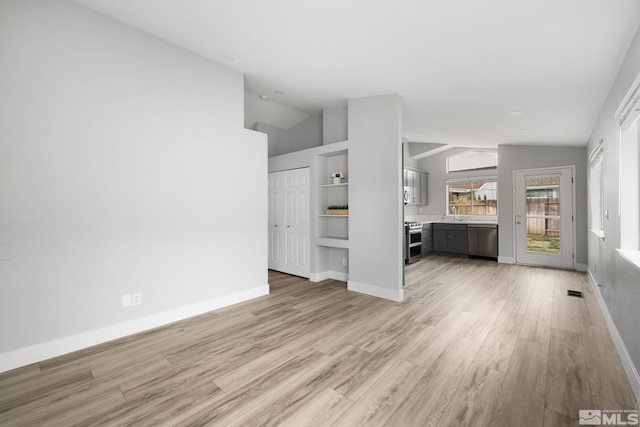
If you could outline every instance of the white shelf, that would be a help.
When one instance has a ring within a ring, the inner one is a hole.
[[[333,247],[338,248],[342,248],[349,249],[349,240],[346,238],[328,236],[316,237],[316,244],[320,246]]]
[[[334,184],[320,184],[319,187],[343,187],[348,185],[348,182],[344,182],[346,183]]]

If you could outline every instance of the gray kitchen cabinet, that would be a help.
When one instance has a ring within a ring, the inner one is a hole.
[[[422,256],[428,255],[432,250],[433,241],[432,236],[432,228],[431,224],[427,223],[428,224],[423,224],[422,235],[422,241],[421,252]]]
[[[408,169],[404,169],[403,174],[405,190],[408,192],[408,196],[407,205],[424,205],[428,204],[428,173],[421,172],[416,170]]]
[[[417,204],[415,202],[416,198],[415,193],[416,195],[415,182],[416,182],[415,177],[415,172],[411,170],[407,171],[408,178],[408,182],[407,186],[409,187],[409,204],[413,205]]]
[[[432,243],[433,245],[433,251],[438,252],[444,253],[448,252],[449,243],[448,236],[448,231],[444,229],[436,229],[434,226]]]
[[[458,255],[467,255],[467,230],[465,224],[457,224],[437,223],[433,225],[433,251],[442,253]]]
[[[420,184],[420,196],[419,201],[420,199],[420,205],[427,205],[428,203],[428,173],[421,173],[419,174]]]

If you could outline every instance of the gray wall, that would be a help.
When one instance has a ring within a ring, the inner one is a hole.
[[[638,268],[617,254],[616,248],[620,248],[620,218],[618,214],[619,142],[619,129],[615,119],[615,114],[623,99],[640,73],[640,33],[636,35],[601,112],[588,144],[587,153],[591,153],[602,138],[604,153],[603,162],[604,196],[603,203],[604,209],[610,211],[609,219],[604,222],[605,239],[602,246],[602,254],[600,254],[600,240],[590,233],[588,246],[589,250],[589,269],[591,274],[596,274],[596,268],[601,279],[601,287],[597,288],[611,318],[615,324],[635,368],[635,374],[631,374],[631,369],[626,370],[629,375],[634,376],[636,396],[640,399],[640,380],[637,373],[640,369],[640,334],[637,329],[640,324],[640,273]]]
[[[403,216],[402,177],[401,116],[400,98],[396,95],[349,99],[349,153],[350,157],[349,208],[350,267],[349,274],[349,289],[364,291],[391,299],[402,299],[403,252],[402,247]]]
[[[575,216],[576,263],[586,266],[587,260],[587,166],[586,151],[584,147],[568,147],[502,145],[498,147],[498,198],[499,224],[499,257],[515,259],[514,245],[513,202],[513,171],[517,170],[567,166],[576,166],[575,187],[576,211],[574,212]]]
[[[427,153],[432,150],[445,146],[445,144],[437,143],[422,143],[408,142],[408,149],[409,155],[413,157],[418,156],[422,154]]]
[[[268,156],[273,157],[322,145],[323,124],[322,119],[322,115],[315,115],[307,118],[289,129],[285,129],[265,123],[257,122],[254,127],[254,130],[267,134],[268,140]]]
[[[271,157],[286,153],[292,151],[289,149],[288,130],[276,126],[261,122],[256,122],[253,128],[255,131],[263,133],[267,135],[268,156]]]
[[[292,127],[289,131],[289,143],[292,151],[302,150],[322,145],[323,141],[323,118],[322,114],[316,114],[318,115],[311,116]]]
[[[348,110],[347,106],[339,106],[337,107],[325,107],[323,110],[323,144],[329,144],[346,140],[348,139]]]
[[[403,166],[405,167],[417,169],[419,168],[418,161],[417,159],[412,159],[411,156],[411,147],[412,143],[404,142],[403,143],[403,156],[404,162]]]
[[[243,75],[66,0],[0,1],[0,207],[0,360],[0,371],[180,318],[225,302],[232,302],[257,292],[267,292],[267,223],[256,219],[267,211],[266,173],[268,168],[265,136],[243,128]],[[121,296],[141,291],[143,304],[123,310]],[[250,228],[232,225],[252,223]]]

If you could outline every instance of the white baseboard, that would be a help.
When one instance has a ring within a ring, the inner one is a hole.
[[[588,282],[597,300],[602,311],[611,337],[621,361],[626,374],[629,380],[634,393],[637,399],[640,400],[640,376],[629,355],[625,345],[603,299],[596,281],[591,271],[587,268],[587,274]]]
[[[578,271],[583,272],[587,272],[588,270],[588,266],[585,264],[579,263],[575,263],[574,266],[575,270]]]
[[[498,262],[500,263],[511,264],[515,264],[515,258],[513,257],[498,256]]]
[[[329,278],[328,271],[322,271],[324,272],[310,273],[310,278],[309,280],[313,282],[319,282],[325,280]]]
[[[348,273],[329,270],[327,271],[319,272],[310,274],[310,281],[314,282],[318,282],[329,279],[337,280],[342,281],[348,281]]]
[[[267,284],[236,293],[219,297],[144,317],[120,323],[43,343],[21,348],[0,354],[0,373],[55,357],[95,345],[181,320],[258,297],[269,294],[269,285]]]
[[[393,290],[389,289],[362,283],[356,282],[349,280],[347,287],[348,290],[366,294],[373,296],[390,300],[397,302],[401,302],[404,297],[404,293],[403,289],[397,290]]]
[[[335,271],[330,271],[329,274],[329,278],[334,280],[343,281],[348,281],[348,273]]]

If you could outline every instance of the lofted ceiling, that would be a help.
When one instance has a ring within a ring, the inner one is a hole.
[[[396,93],[403,97],[403,137],[410,141],[467,146],[493,147],[502,144],[585,145],[619,68],[640,23],[640,0],[325,0],[321,1],[275,0],[75,0],[105,14],[245,74],[245,90],[254,95],[267,95],[272,103],[286,107],[302,117],[318,113],[325,106],[344,105],[349,98]]]

